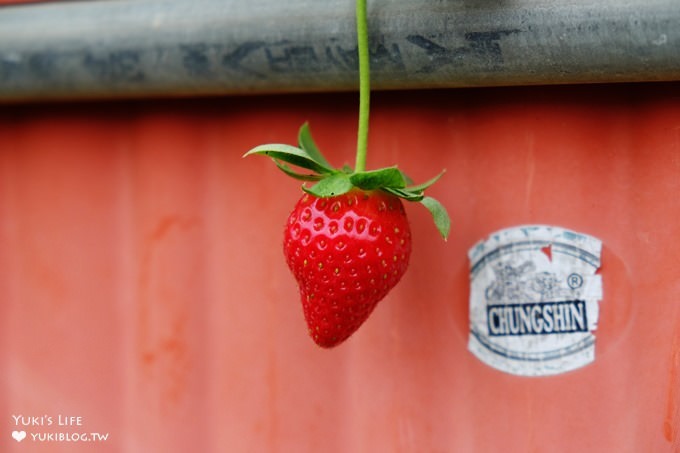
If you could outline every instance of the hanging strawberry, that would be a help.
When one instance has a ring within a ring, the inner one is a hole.
[[[282,171],[293,178],[315,184],[302,186],[304,193],[288,218],[284,233],[284,253],[287,263],[299,285],[304,315],[312,338],[319,346],[330,348],[343,342],[363,324],[375,307],[399,281],[407,269],[411,252],[411,233],[402,200],[421,203],[432,213],[436,227],[445,240],[448,236],[451,222],[445,209],[437,200],[424,195],[424,191],[441,177],[441,173],[423,184],[413,185],[409,178],[395,166],[369,171],[365,170],[369,109],[370,82],[366,11],[366,0],[357,0],[356,7],[360,81],[360,104],[356,162],[354,170],[350,168],[337,169],[331,166],[315,145],[307,123],[300,128],[297,147],[283,144],[268,144],[255,147],[243,156],[258,154],[269,156]]]

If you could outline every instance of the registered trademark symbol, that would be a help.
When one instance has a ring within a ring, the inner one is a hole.
[[[568,276],[567,281],[568,284],[570,288],[575,289],[580,288],[583,284],[583,277],[577,273],[573,273]]]

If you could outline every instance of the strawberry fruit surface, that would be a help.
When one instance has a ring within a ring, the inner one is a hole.
[[[321,347],[332,347],[342,342],[358,329],[369,316],[377,304],[399,281],[406,271],[411,253],[411,233],[404,208],[399,198],[382,191],[364,191],[355,189],[339,196],[321,198],[308,194],[303,195],[290,215],[284,232],[284,252],[287,263],[298,283],[304,313],[310,336]]]

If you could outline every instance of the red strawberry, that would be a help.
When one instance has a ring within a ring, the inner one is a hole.
[[[359,328],[376,306],[398,282],[406,271],[411,251],[411,236],[408,221],[402,204],[399,198],[382,191],[366,191],[354,189],[340,196],[321,198],[308,194],[303,195],[289,217],[284,234],[284,252],[287,262],[299,285],[303,309],[310,335],[319,346],[329,348],[341,343]]]
[[[298,147],[282,144],[268,144],[255,147],[244,155],[259,154],[269,156],[284,173],[296,179],[316,182],[310,187],[302,185],[305,192],[290,215],[286,226],[284,238],[284,252],[287,263],[298,283],[304,312],[310,335],[318,345],[329,348],[341,343],[359,328],[376,306],[399,281],[407,269],[411,251],[411,233],[401,199],[421,203],[431,212],[440,233],[445,239],[449,233],[450,221],[444,207],[432,198],[424,195],[424,191],[438,180],[441,174],[422,184],[409,186],[411,180],[395,166],[371,171],[333,168],[318,150],[306,124],[299,130]],[[307,173],[294,170],[290,165],[304,169]]]
[[[406,270],[411,250],[410,230],[400,198],[413,202],[419,202],[429,210],[441,235],[446,239],[450,228],[450,221],[445,208],[436,200],[424,195],[424,191],[439,179],[441,174],[423,184],[413,185],[411,180],[395,166],[367,171],[366,166],[370,87],[367,0],[356,0],[356,15],[359,73],[359,118],[355,167],[334,168],[319,151],[306,124],[301,127],[298,136],[298,147],[282,144],[264,144],[251,149],[244,156],[255,154],[269,156],[284,173],[299,180],[316,182],[311,188],[303,184],[304,195],[291,214],[285,230],[284,249],[287,262],[299,284],[304,313],[312,337],[321,347],[332,347],[345,340],[365,321],[377,304],[398,282]],[[290,164],[304,171],[293,169]]]

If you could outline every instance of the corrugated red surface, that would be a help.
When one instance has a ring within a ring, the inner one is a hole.
[[[368,166],[399,164],[419,181],[447,167],[446,176],[430,191],[448,207],[453,221],[452,237],[443,244],[424,208],[408,205],[415,243],[411,267],[402,281],[353,338],[334,350],[321,350],[308,338],[295,286],[281,253],[282,226],[299,193],[299,184],[286,178],[265,158],[240,159],[244,151],[263,142],[294,142],[297,129],[306,119],[333,163],[353,162],[357,100],[353,94],[3,107],[0,116],[0,313],[2,373],[0,451],[233,452],[492,452],[605,452],[677,451],[680,447],[680,126],[680,85],[659,85],[501,89],[375,94]],[[556,225],[599,237],[604,243],[601,273],[604,285],[594,364],[562,375],[542,378],[517,378],[487,367],[468,353],[468,247],[495,230],[528,222]],[[106,441],[68,441],[41,433],[109,433]],[[21,443],[11,437],[12,431],[27,431]]]

